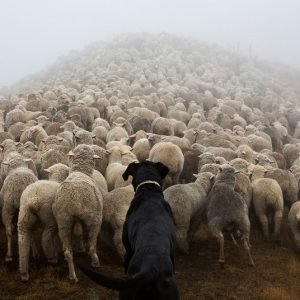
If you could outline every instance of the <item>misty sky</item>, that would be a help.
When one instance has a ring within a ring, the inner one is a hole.
[[[55,62],[56,58],[72,49],[80,49],[92,42],[109,38],[113,34],[118,34],[124,32],[149,32],[153,33],[166,32],[194,37],[200,40],[220,44],[229,48],[238,48],[246,53],[251,45],[253,54],[260,58],[287,64],[300,69],[300,12],[300,1],[294,0],[127,0],[0,0],[0,86],[12,84],[24,76],[37,71]]]

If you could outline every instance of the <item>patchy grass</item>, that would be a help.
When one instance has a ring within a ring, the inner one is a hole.
[[[225,255],[226,263],[224,268],[220,267],[217,261],[218,257],[218,242],[209,236],[205,227],[198,231],[193,240],[189,256],[178,255],[176,259],[176,275],[182,300],[209,299],[236,299],[289,300],[298,299],[300,294],[300,258],[295,251],[294,243],[286,222],[284,221],[282,231],[282,245],[278,246],[273,242],[267,242],[263,241],[261,232],[257,229],[253,229],[251,234],[252,254],[256,264],[255,267],[247,267],[247,256],[242,244],[237,249],[232,243],[230,239],[225,240]],[[72,284],[67,280],[68,272],[67,265],[61,256],[60,263],[57,267],[47,267],[44,261],[30,262],[30,281],[25,284],[20,281],[17,262],[7,266],[4,262],[6,243],[4,230],[0,227],[0,299],[35,300],[61,299],[72,300],[83,299],[92,300],[113,300],[118,298],[117,293],[98,286],[92,282],[77,270],[80,283]],[[100,253],[101,266],[100,271],[112,276],[120,276],[123,271],[108,249],[102,247]],[[81,261],[88,262],[88,258],[84,255],[75,257],[75,261]],[[16,253],[16,240],[13,247]]]

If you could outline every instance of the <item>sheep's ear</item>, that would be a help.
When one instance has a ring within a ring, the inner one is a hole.
[[[1,164],[9,166],[9,162],[5,161],[1,161],[3,162]]]
[[[74,155],[74,153],[71,149],[71,151],[69,151],[67,155],[71,157],[75,156]]]
[[[126,180],[127,182],[129,175],[134,176],[134,175],[136,172],[140,164],[138,163],[133,162],[131,163],[130,163],[125,171],[122,175],[122,176],[125,182]]]
[[[43,170],[47,173],[51,173],[50,169],[45,169]]]
[[[236,171],[233,173],[237,174],[242,173],[240,171]]]
[[[100,156],[96,155],[95,156],[94,154],[93,159],[100,159]]]
[[[198,174],[193,174],[195,173],[191,174],[196,178],[198,178]]]
[[[168,173],[169,172],[169,168],[162,163],[161,162],[157,162],[156,164],[155,162],[156,167],[160,173],[162,179],[164,179]]]
[[[212,180],[215,178],[215,175],[211,175],[209,179]]]

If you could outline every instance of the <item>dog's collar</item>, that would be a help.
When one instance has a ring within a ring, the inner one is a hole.
[[[145,184],[149,184],[149,183],[157,185],[159,187],[161,187],[159,183],[155,181],[147,180],[142,182],[137,186],[136,191],[137,192],[140,187]]]

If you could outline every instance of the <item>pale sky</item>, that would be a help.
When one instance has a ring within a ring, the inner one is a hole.
[[[239,44],[239,49],[246,54],[251,44],[253,54],[260,58],[287,64],[300,69],[300,1],[292,0],[122,0],[0,0],[0,86],[9,85],[29,74],[34,73],[54,63],[57,57],[66,54],[72,49],[81,49],[89,44],[99,40],[108,39],[114,34],[119,34],[125,32],[146,32],[155,33],[166,32],[183,36],[189,36],[205,42],[216,43],[229,48],[236,48]]]

